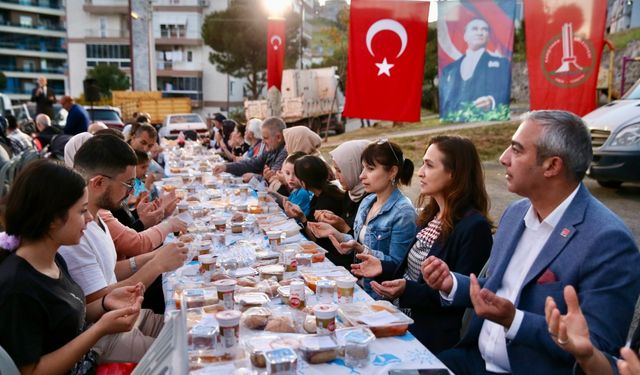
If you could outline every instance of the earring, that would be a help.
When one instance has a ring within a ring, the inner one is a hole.
[[[395,187],[396,183],[396,179],[394,176],[391,180],[392,185],[394,185]]]

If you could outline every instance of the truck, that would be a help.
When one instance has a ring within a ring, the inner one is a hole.
[[[289,69],[283,70],[281,89],[281,116],[288,126],[304,125],[318,133],[323,132],[327,129],[327,123],[330,118],[329,131],[333,130],[337,134],[342,134],[346,128],[341,115],[344,102],[344,96],[340,88],[339,80],[336,74],[337,67],[324,68],[297,70],[299,69]],[[244,107],[247,120],[253,118],[264,119],[268,117],[268,107],[267,100],[245,100]]]
[[[123,119],[128,120],[132,118],[135,112],[145,112],[150,114],[151,118],[151,123],[155,125],[161,125],[167,115],[178,113],[191,113],[191,99],[187,97],[181,98],[163,98],[161,92],[155,91],[113,91],[112,96],[112,105],[120,108]]]

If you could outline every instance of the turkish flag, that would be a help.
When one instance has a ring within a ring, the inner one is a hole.
[[[427,1],[359,0],[351,0],[350,17],[346,98],[344,115],[350,117],[396,121],[416,122],[420,120],[420,115],[429,5]]]
[[[279,90],[281,89],[282,74],[284,66],[285,48],[285,20],[280,18],[268,18],[267,45],[267,90],[274,86]]]
[[[525,4],[526,46],[530,88],[530,106],[532,110],[541,109],[558,109],[570,111],[581,116],[596,108],[596,87],[601,55],[604,44],[604,36],[607,8],[607,2],[600,0],[583,0],[579,1],[559,0],[527,0]]]

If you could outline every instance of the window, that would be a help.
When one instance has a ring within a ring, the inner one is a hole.
[[[33,25],[33,19],[31,16],[21,15],[20,14],[19,21],[21,26],[26,27],[32,27]]]
[[[193,55],[192,51],[188,50],[190,51],[187,51],[187,60],[188,62],[192,62],[193,58],[193,56],[191,55]]]
[[[117,66],[121,68],[130,67],[130,49],[128,45],[106,44],[87,44],[86,46],[87,66],[95,66],[101,64],[109,64]]]

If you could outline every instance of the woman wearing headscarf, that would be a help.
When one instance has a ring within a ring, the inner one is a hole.
[[[291,155],[298,152],[302,152],[308,155],[316,156],[324,161],[319,151],[323,139],[317,134],[305,126],[295,126],[295,127],[284,129],[283,133],[287,154]],[[282,195],[287,196],[288,194],[287,183],[284,175],[282,171],[278,171],[269,181],[269,189]],[[329,169],[330,174],[328,179],[332,180],[334,177]]]
[[[316,210],[315,215],[316,221],[328,223],[339,231],[343,233],[353,234],[354,221],[361,201],[367,194],[359,177],[362,171],[361,154],[370,142],[366,140],[351,140],[340,145],[330,152],[333,162],[333,166],[336,177],[342,187],[348,194],[345,195],[342,203],[342,215],[337,215],[333,212],[328,210]],[[334,264],[346,267],[348,270],[353,261],[353,256],[341,254],[331,246],[329,249],[328,257]]]
[[[68,167],[73,168],[74,166],[74,159],[77,152],[84,143],[94,135],[87,132],[82,132],[70,138],[66,144],[64,148],[64,157],[65,163]]]

